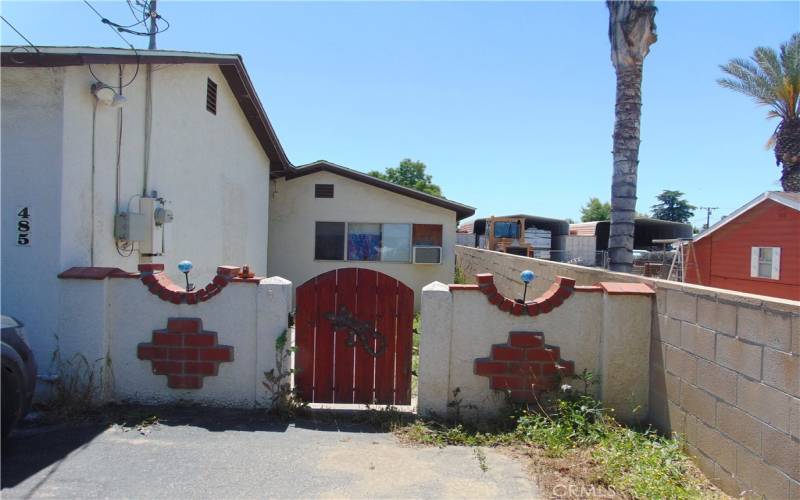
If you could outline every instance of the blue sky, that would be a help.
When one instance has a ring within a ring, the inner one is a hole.
[[[159,37],[159,48],[241,54],[288,156],[297,165],[323,158],[362,171],[390,167],[407,157],[424,161],[447,197],[477,207],[477,215],[524,213],[579,220],[579,209],[591,195],[609,200],[615,81],[607,36],[608,13],[603,2],[425,3],[343,3],[185,2],[162,0],[158,10],[173,26]],[[757,45],[777,46],[800,28],[800,2],[657,2],[658,41],[645,61],[638,211],[647,211],[661,189],[681,190],[694,205],[723,207],[712,216],[712,222],[767,190],[780,189],[774,155],[763,147],[777,123],[765,119],[766,109],[715,84],[720,65],[735,56],[748,56]],[[81,2],[2,2],[2,14],[38,45],[120,46],[121,41]],[[132,18],[124,0],[92,3],[103,15],[122,24]],[[3,44],[23,43],[6,25],[1,26]],[[128,36],[139,47],[146,47],[146,39]],[[693,222],[701,226],[706,215],[698,213]]]

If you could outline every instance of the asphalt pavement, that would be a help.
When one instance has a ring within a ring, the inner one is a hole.
[[[159,419],[159,423],[138,425],[135,419],[125,423],[93,423],[77,425],[26,425],[4,445],[2,456],[2,498],[169,498],[505,498],[537,498],[538,490],[522,463],[496,450],[461,447],[438,448],[402,445],[392,433],[376,432],[375,427],[342,419],[304,420],[289,423],[250,412],[221,412],[197,408]]]

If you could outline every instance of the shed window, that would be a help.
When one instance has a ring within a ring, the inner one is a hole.
[[[207,86],[206,109],[212,114],[216,115],[217,111],[217,84],[209,78],[207,80]]]
[[[316,222],[315,243],[315,260],[344,260],[345,236],[345,222]]]
[[[751,247],[751,277],[765,278],[778,280],[780,276],[780,248],[776,247]]]
[[[315,198],[334,198],[334,184],[315,184]]]

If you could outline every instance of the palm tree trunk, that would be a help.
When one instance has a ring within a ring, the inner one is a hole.
[[[782,166],[782,171],[781,182],[783,190],[787,192],[800,192],[800,118],[789,118],[783,120],[776,132],[775,154],[777,163]]]
[[[640,135],[642,63],[617,67],[615,119],[613,138],[613,169],[611,203],[612,210],[608,250],[610,261],[610,269],[614,271],[631,272],[633,261],[634,225],[636,202],[638,159]]]

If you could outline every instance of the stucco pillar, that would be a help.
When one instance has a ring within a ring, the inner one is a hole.
[[[264,373],[275,367],[276,361],[276,339],[285,332],[287,340],[286,348],[290,348],[288,326],[288,315],[291,309],[292,299],[292,282],[280,277],[270,277],[260,281],[256,298],[257,302],[256,345],[257,353],[254,386],[254,400],[256,406],[265,406],[269,404],[270,397],[262,383],[264,379]],[[292,366],[288,357],[282,369],[287,370]]]
[[[45,358],[37,358],[40,373],[48,373],[53,376],[69,379],[79,377],[84,385],[91,380],[97,400],[105,402],[112,396],[113,368],[113,361],[110,357],[110,331],[108,319],[109,308],[108,295],[109,279],[59,279],[60,291],[60,299],[58,307],[57,338],[56,351]]]
[[[652,295],[646,294],[621,294],[605,293],[604,299],[603,334],[602,338],[600,383],[601,387],[601,398],[605,407],[615,408],[615,416],[621,421],[629,424],[641,422],[647,417],[648,411],[649,381],[649,350],[650,346]]]
[[[452,295],[447,285],[439,282],[433,282],[423,288],[421,296],[421,329],[418,389],[419,393],[418,410],[420,415],[437,415],[442,417],[446,415],[449,395],[449,386],[453,306]]]

